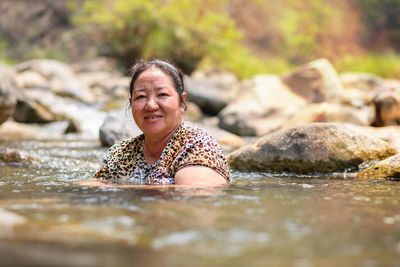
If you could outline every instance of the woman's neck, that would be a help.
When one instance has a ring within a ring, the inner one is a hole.
[[[145,136],[144,146],[143,151],[146,162],[150,165],[154,164],[160,157],[164,149],[175,132],[180,125],[179,125],[173,129],[170,133],[162,137],[157,137],[146,135]]]

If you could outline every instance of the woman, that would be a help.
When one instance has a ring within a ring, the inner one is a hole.
[[[224,184],[231,178],[222,150],[214,138],[202,129],[194,127],[183,121],[183,114],[186,108],[185,102],[186,96],[183,79],[183,75],[176,67],[162,60],[145,61],[141,60],[131,68],[132,76],[130,87],[130,103],[133,116],[136,123],[143,132],[140,136],[123,141],[111,147],[108,152],[103,167],[95,174],[95,178],[132,182],[136,184],[166,184],[211,186]]]

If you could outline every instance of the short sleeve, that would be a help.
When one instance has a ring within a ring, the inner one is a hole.
[[[226,159],[221,148],[217,142],[214,138],[208,135],[204,135],[194,140],[192,139],[187,142],[187,145],[184,150],[179,157],[176,162],[175,170],[176,172],[185,167],[192,166],[202,166],[210,168],[222,175],[226,180],[230,180],[230,174],[227,166]]]

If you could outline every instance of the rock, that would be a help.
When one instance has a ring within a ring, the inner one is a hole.
[[[83,102],[93,102],[95,98],[84,84],[78,80],[75,74],[69,65],[55,60],[45,59],[37,59],[22,63],[14,68],[21,74],[27,71],[31,72],[35,72],[43,77],[47,80],[47,86],[56,93],[61,96],[70,97],[77,99]]]
[[[37,102],[33,100],[27,99],[18,99],[16,107],[13,117],[17,122],[30,123],[45,123],[52,122],[57,120],[57,115],[52,112],[44,106]]]
[[[283,82],[295,93],[301,96],[310,103],[333,102],[340,102],[340,100],[344,94],[344,89],[338,76],[332,64],[327,59],[320,59],[308,63],[298,68],[297,70],[282,77]]]
[[[36,125],[34,126],[30,124],[19,123],[12,120],[7,120],[7,121],[0,125],[0,140],[30,140],[35,139],[38,137],[39,129],[37,129]]]
[[[383,140],[393,147],[400,151],[400,126],[384,126],[382,127],[363,127],[363,131],[364,131],[370,135]]]
[[[198,105],[206,115],[215,116],[235,97],[238,89],[238,83],[236,77],[232,74],[229,73],[215,72],[211,74],[202,74],[199,72],[192,74],[192,77],[186,76],[185,81],[188,96],[188,100]]]
[[[14,141],[23,140],[47,140],[51,139],[53,140],[57,139],[60,140],[65,138],[64,132],[68,125],[68,121],[62,121],[43,124],[29,124],[21,123],[10,120],[0,125],[0,140],[10,140]],[[98,137],[98,130],[97,135]]]
[[[294,116],[289,119],[281,129],[288,129],[297,126],[297,125],[315,122],[346,122],[358,125],[369,126],[371,122],[373,115],[373,110],[365,108],[360,109],[349,106],[338,104],[325,102],[321,103],[310,104],[299,110]]]
[[[10,165],[8,164],[17,165],[29,165],[37,162],[35,158],[29,155],[28,153],[16,150],[8,149],[0,149],[0,164],[5,164]]]
[[[400,125],[400,81],[391,81],[393,82],[387,83],[387,87],[379,91],[375,97],[373,101],[375,108],[375,119],[372,125],[375,126]]]
[[[78,133],[82,132],[82,129],[79,122],[75,119],[72,119],[68,120],[68,125],[65,131],[65,133]]]
[[[136,125],[136,124],[130,114],[129,115],[123,110],[117,110],[119,111],[110,112],[100,128],[99,133],[100,141],[103,146],[108,147],[122,140],[132,137],[134,137],[142,133],[140,129]]]
[[[342,84],[346,90],[353,89],[354,89],[367,93],[371,92],[375,90],[379,90],[385,86],[385,80],[373,74],[369,73],[341,73],[340,75],[339,73],[339,78]]]
[[[400,178],[400,153],[395,155],[377,163],[363,170],[357,174],[357,177],[360,178],[372,179],[381,178]]]
[[[16,82],[20,88],[49,88],[49,84],[46,78],[44,77],[40,74],[36,72],[32,71],[24,71],[26,72],[19,73],[16,77]]]
[[[108,72],[100,71],[95,72],[86,72],[77,74],[77,78],[85,85],[85,87],[90,89],[90,91],[94,96],[97,101],[107,101],[114,100],[117,98],[126,100],[129,99],[129,93],[130,77],[121,77],[120,75],[114,74]]]
[[[184,119],[188,121],[195,122],[200,121],[204,116],[204,115],[200,108],[194,103],[192,103],[187,101],[187,109],[184,114]]]
[[[1,217],[0,224],[0,236],[3,237],[7,237],[6,235],[10,234],[7,232],[9,229],[14,227],[18,225],[26,223],[26,218],[20,215],[6,210],[2,208],[0,208],[0,219]]]
[[[238,97],[218,114],[220,120],[219,127],[226,130],[241,136],[261,136],[267,133],[280,128],[285,122],[288,119],[298,111],[298,109],[306,104],[305,99],[300,96],[295,94],[286,86],[282,82],[279,76],[273,75],[255,75],[252,79],[244,81],[241,86]]]
[[[379,139],[366,134],[362,130],[362,128],[346,123],[311,123],[264,136],[252,144],[244,146],[228,155],[228,161],[231,168],[240,171],[267,171],[282,172],[305,173],[326,173],[342,171],[350,169],[357,169],[360,164],[368,161],[384,159],[397,153],[396,149],[392,148],[385,142]]]
[[[17,101],[17,97],[16,92],[18,90],[15,81],[15,72],[10,68],[4,65],[0,64],[0,124],[6,121],[14,112]]]

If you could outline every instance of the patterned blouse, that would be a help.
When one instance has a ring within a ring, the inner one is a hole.
[[[221,175],[227,180],[231,178],[223,152],[216,140],[204,130],[185,122],[179,126],[164,149],[159,160],[152,165],[148,165],[144,157],[143,151],[144,145],[144,134],[128,139],[114,145],[109,149],[102,168],[94,175],[94,178],[107,179],[138,184],[173,184],[175,174],[181,169],[187,166],[204,166],[212,169]]]

